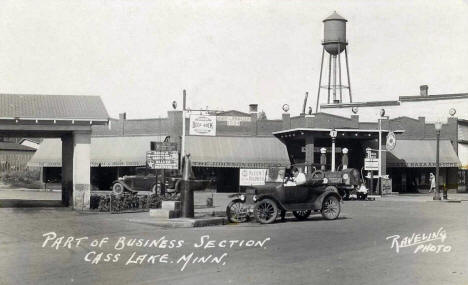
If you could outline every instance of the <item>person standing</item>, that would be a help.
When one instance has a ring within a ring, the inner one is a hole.
[[[434,191],[435,191],[435,175],[432,173],[430,173],[430,188],[429,193],[430,193]]]

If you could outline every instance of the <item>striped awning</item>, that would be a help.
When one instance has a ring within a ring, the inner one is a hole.
[[[161,141],[166,137],[162,136],[124,136],[122,137],[92,137],[90,155],[92,167],[135,166],[142,166],[146,165],[146,152],[150,150],[150,141]],[[32,159],[28,162],[28,166],[53,167],[61,167],[62,163],[62,146],[61,139],[44,139]]]
[[[286,147],[277,138],[271,137],[224,137],[186,136],[186,148],[185,152],[191,154],[192,166],[209,167],[255,168],[289,167],[290,163]]]
[[[429,167],[436,167],[436,140],[398,140],[395,148],[387,153],[387,167],[391,168],[402,167],[418,168]],[[460,161],[450,141],[448,140],[441,140],[439,148],[439,167],[460,167],[461,165]]]

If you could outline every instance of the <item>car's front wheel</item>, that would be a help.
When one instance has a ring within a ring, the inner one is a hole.
[[[323,217],[328,220],[332,220],[337,219],[339,215],[341,210],[341,206],[339,201],[337,197],[333,195],[328,195],[330,196],[325,197],[322,204],[322,208],[321,212]]]
[[[299,220],[303,220],[307,219],[310,215],[311,214],[311,210],[304,210],[302,211],[293,211],[293,215]]]
[[[115,183],[112,188],[113,193],[116,195],[121,195],[124,191],[125,188],[124,187],[121,183]]]
[[[276,219],[278,215],[279,210],[277,205],[276,202],[270,199],[264,199],[256,203],[254,211],[255,215],[256,218],[259,223],[266,224],[273,223]]]
[[[229,222],[234,223],[242,223],[247,222],[249,217],[248,214],[248,210],[244,203],[239,199],[235,199],[229,203],[226,209],[227,219],[228,217]]]

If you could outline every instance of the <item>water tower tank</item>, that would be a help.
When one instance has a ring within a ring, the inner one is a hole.
[[[346,24],[347,20],[338,14],[334,11],[330,16],[323,20],[324,24],[324,39],[323,44],[325,49],[329,54],[336,55],[340,53],[345,49],[346,44]]]

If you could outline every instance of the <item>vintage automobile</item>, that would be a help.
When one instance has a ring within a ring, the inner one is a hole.
[[[136,175],[127,175],[120,177],[112,183],[112,190],[114,194],[119,195],[126,191],[134,192],[143,191],[150,191],[156,195],[158,190],[157,179],[155,173],[144,167],[136,167]]]
[[[286,211],[292,211],[293,215],[299,220],[303,220],[308,218],[312,212],[320,212],[325,219],[330,220],[338,219],[341,209],[341,197],[338,191],[337,187],[328,184],[328,180],[321,171],[315,171],[314,173],[307,175],[306,183],[302,185],[296,185],[287,179],[283,182],[266,182],[265,185],[261,185],[247,188],[245,194],[240,193],[232,195],[233,199],[228,205],[226,209],[227,216],[230,222],[238,223],[245,222],[250,218],[252,212],[258,222],[266,224],[273,223],[279,215],[284,215]]]
[[[340,194],[345,201],[350,197],[350,194],[356,194],[357,191],[362,183],[362,175],[358,169],[352,168],[348,168],[343,170],[329,171],[331,170],[326,171],[318,170],[319,164],[314,164],[314,165],[303,163],[297,163],[293,165],[301,169],[311,168],[315,178],[327,178],[327,184],[335,186]]]
[[[143,167],[136,167],[136,175],[131,175],[120,177],[113,182],[112,188],[113,194],[119,195],[126,191],[134,192],[143,191],[150,191],[154,194],[168,198],[166,199],[176,198],[180,191],[180,182],[182,178],[177,171],[168,172],[165,177],[165,185],[164,189],[156,182],[161,179],[161,177],[157,178],[153,170]],[[208,180],[202,180],[190,179],[190,186],[192,190],[201,190],[205,188],[209,182]]]
[[[345,200],[349,198],[350,194],[356,192],[359,188],[362,182],[360,173],[357,169],[351,168],[335,171],[323,171],[323,177],[327,178],[329,185],[335,186],[340,194]]]

